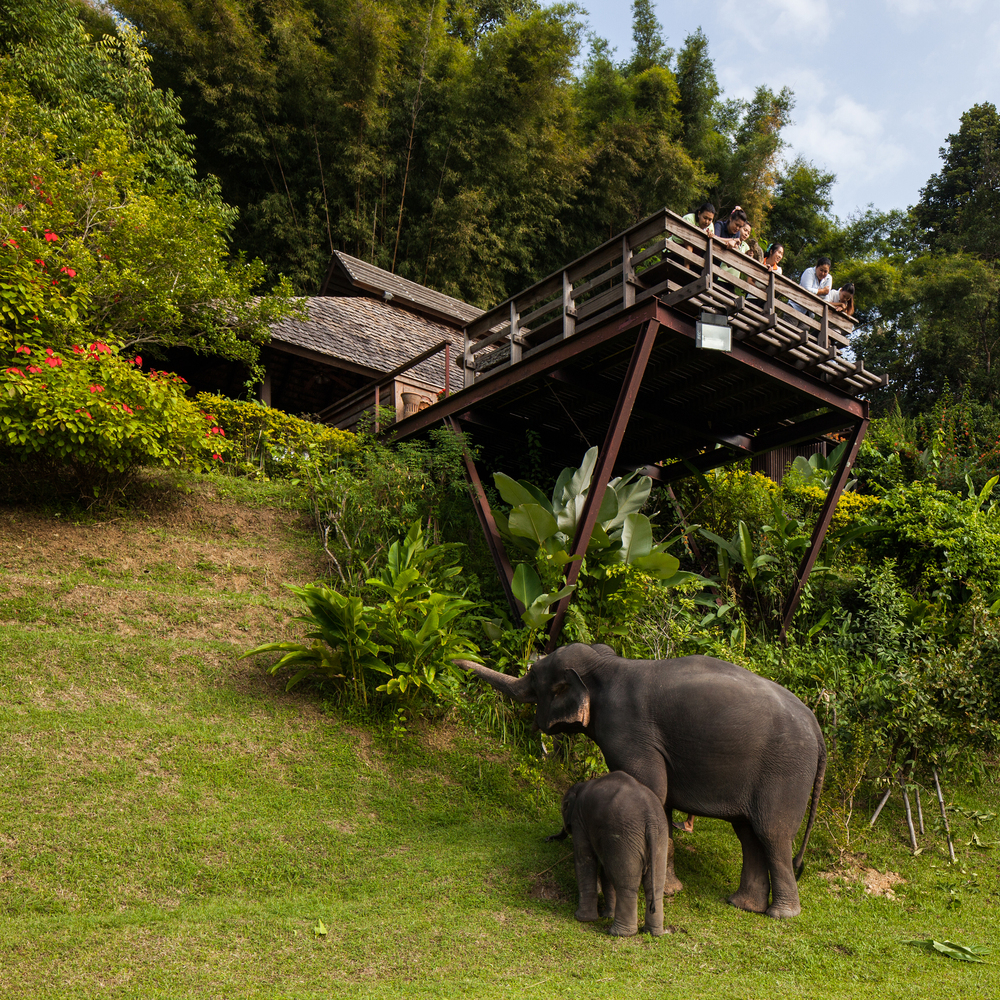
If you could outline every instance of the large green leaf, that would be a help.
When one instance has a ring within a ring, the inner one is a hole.
[[[536,599],[544,593],[540,579],[534,568],[522,563],[517,566],[514,572],[512,583],[512,591],[516,599],[527,608],[531,606]]]
[[[494,481],[499,492],[504,501],[512,506],[524,504],[536,504],[538,500],[535,494],[527,489],[519,482],[501,472],[496,472],[494,476]]]
[[[513,508],[510,512],[508,523],[511,534],[517,536],[534,540],[540,547],[547,538],[555,534],[558,530],[558,525],[554,516],[547,510],[535,503],[526,503]]]
[[[647,556],[651,553],[653,546],[652,528],[649,520],[644,514],[632,513],[625,517],[622,528],[622,548],[619,556],[623,562],[631,563],[636,559],[643,556]]]
[[[590,486],[598,456],[598,446],[593,446],[586,453],[580,466],[571,476],[565,487],[567,499],[571,497],[586,493]]]
[[[683,581],[675,578],[696,579],[697,574],[678,574],[679,560],[668,553],[660,551],[654,551],[646,555],[638,556],[631,563],[638,569],[657,579],[668,581],[671,586]]]

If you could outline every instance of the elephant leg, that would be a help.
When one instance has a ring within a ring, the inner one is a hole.
[[[742,819],[733,821],[732,825],[741,843],[743,856],[740,885],[737,892],[728,897],[728,902],[735,907],[758,913],[765,913],[768,908],[770,889],[768,858],[764,848],[748,821]]]
[[[663,892],[667,895],[673,895],[684,887],[677,877],[674,870],[674,840],[672,834],[667,839],[665,872],[664,873]],[[668,811],[667,815],[668,823],[668,830],[671,826],[672,811]]]
[[[574,843],[574,858],[578,889],[578,908],[575,914],[577,920],[586,922],[598,919],[598,897],[599,867],[597,858],[589,841],[584,832],[575,830],[573,835]]]
[[[635,935],[638,930],[638,887],[631,886],[625,887],[619,886],[612,890],[615,895],[614,920],[609,930],[609,935],[625,937]]]
[[[645,900],[645,913],[643,930],[655,937],[664,935],[663,874],[665,870],[666,852],[666,845],[658,845],[643,875],[643,885]]]
[[[616,901],[616,894],[614,886],[606,871],[602,865],[600,872],[599,888],[603,895],[603,902],[600,908],[600,918],[614,917]]]
[[[764,846],[772,893],[772,903],[766,910],[767,915],[774,918],[788,918],[800,915],[801,909],[797,885],[793,868],[793,846],[791,837],[769,838],[762,836],[758,838]]]

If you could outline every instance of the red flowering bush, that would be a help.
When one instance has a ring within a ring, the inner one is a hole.
[[[0,460],[9,481],[15,478],[23,485],[40,484],[87,499],[110,496],[125,490],[143,465],[206,467],[219,460],[222,427],[185,396],[183,379],[165,372],[141,370],[141,358],[128,358],[100,341],[62,351],[20,343],[0,363]]]

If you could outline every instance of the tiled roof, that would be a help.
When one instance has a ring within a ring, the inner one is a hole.
[[[380,372],[389,372],[443,340],[447,340],[461,348],[462,338],[454,329],[434,322],[407,310],[367,297],[345,297],[324,296],[303,299],[307,306],[309,316],[307,320],[284,319],[271,327],[272,342],[295,345],[329,356],[333,365],[339,359]],[[412,375],[432,385],[444,387],[444,351],[413,368]],[[452,380],[457,376],[453,368]]]
[[[396,275],[342,252],[336,252],[335,256],[354,285],[362,289],[382,295],[386,291],[390,292],[396,303],[405,307],[431,313],[447,322],[463,325],[483,314],[483,310],[457,299]]]

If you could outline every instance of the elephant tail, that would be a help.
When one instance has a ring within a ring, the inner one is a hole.
[[[814,781],[808,822],[799,851],[793,862],[793,867],[796,880],[800,879],[804,869],[804,857],[810,834],[814,824],[824,781],[827,759],[825,744],[821,736],[819,744],[819,751],[816,774]]]

